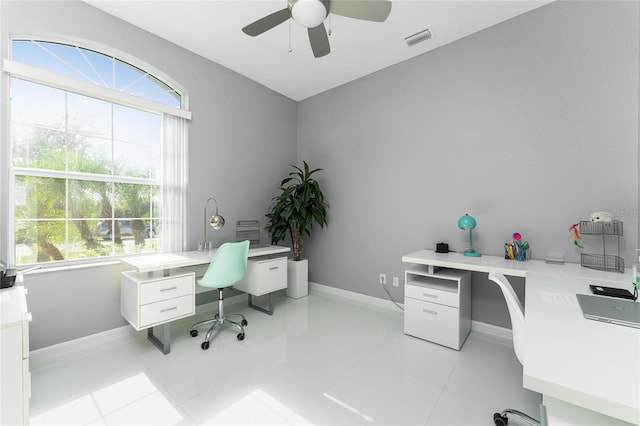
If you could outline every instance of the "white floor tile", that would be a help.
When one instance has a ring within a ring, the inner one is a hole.
[[[320,293],[313,293],[299,301],[279,295],[272,297],[273,316],[237,304],[226,307],[226,313],[241,311],[248,319],[245,341],[238,341],[234,329],[221,330],[207,351],[199,348],[206,330],[193,339],[189,334],[190,325],[207,317],[202,315],[174,323],[171,328],[171,353],[165,356],[146,340],[146,332],[63,359],[32,366],[31,424],[36,425],[271,425],[441,425],[491,425],[493,412],[509,407],[536,414],[539,396],[522,388],[522,370],[508,341],[476,333],[471,334],[460,352],[403,334],[403,312],[373,306]]]

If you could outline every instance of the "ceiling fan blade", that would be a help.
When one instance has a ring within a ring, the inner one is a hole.
[[[321,24],[316,27],[308,29],[308,33],[311,46],[314,56],[317,58],[324,56],[330,53],[330,48],[328,36],[325,28],[324,24]]]
[[[261,34],[273,28],[289,19],[291,16],[289,8],[285,8],[264,17],[242,28],[243,32],[250,36],[256,36]]]
[[[332,0],[330,4],[330,13],[351,18],[370,21],[380,22],[384,22],[389,15],[392,7],[392,2],[385,0]]]

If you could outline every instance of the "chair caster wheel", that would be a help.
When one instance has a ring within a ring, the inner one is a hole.
[[[237,335],[237,339],[240,341],[244,340],[245,335],[244,333],[240,333]]]
[[[247,320],[245,319],[244,318],[241,322],[242,327],[243,326],[247,326],[248,324]]]
[[[506,426],[508,423],[508,419],[506,415],[502,415],[499,413],[494,413],[493,420],[494,418],[494,424],[497,426]]]
[[[209,348],[210,344],[208,341],[206,341],[201,344],[201,348],[204,350],[207,350]]]
[[[196,337],[198,335],[198,331],[194,329],[195,330],[190,330],[190,333],[191,337]]]

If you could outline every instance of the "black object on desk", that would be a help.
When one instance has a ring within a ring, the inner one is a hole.
[[[634,300],[634,297],[632,293],[625,289],[616,288],[594,285],[590,285],[590,288],[593,294],[598,295],[614,297]]]
[[[442,242],[436,244],[436,248],[435,252],[438,253],[449,253],[448,244]]]
[[[6,264],[2,261],[0,261],[1,281],[0,288],[8,288],[14,285],[17,274],[17,270],[13,268],[7,269]]]

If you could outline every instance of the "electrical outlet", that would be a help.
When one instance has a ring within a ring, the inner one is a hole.
[[[386,274],[382,273],[379,276],[379,283],[383,285],[386,285]]]
[[[392,280],[393,287],[399,287],[399,278],[394,276]]]

